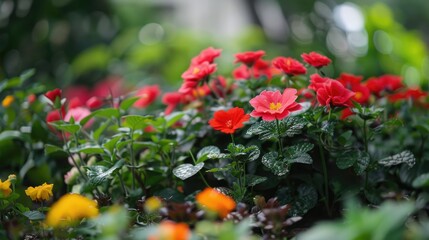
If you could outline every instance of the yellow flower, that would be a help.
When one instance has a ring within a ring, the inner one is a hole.
[[[53,195],[52,191],[53,185],[54,184],[49,184],[43,183],[42,185],[35,187],[29,187],[25,190],[25,194],[31,198],[33,202],[34,201],[48,201]]]
[[[160,198],[156,197],[150,197],[145,201],[144,206],[145,210],[150,213],[158,211],[162,206],[162,202]]]
[[[9,107],[13,102],[15,98],[13,96],[9,95],[5,97],[2,102],[2,106],[5,108]]]
[[[99,213],[96,202],[78,194],[66,194],[60,198],[57,202],[53,204],[50,210],[47,215],[46,220],[46,225],[54,227],[64,227],[69,226],[74,224],[78,221],[84,218],[89,218],[96,217]]]
[[[4,197],[5,197],[9,196],[12,191],[12,189],[10,187],[11,183],[9,179],[3,182],[2,181],[0,178],[0,191]]]

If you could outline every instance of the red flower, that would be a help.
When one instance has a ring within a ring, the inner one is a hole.
[[[198,65],[203,63],[204,62],[213,63],[215,58],[219,57],[221,53],[222,50],[220,49],[216,49],[212,47],[210,47],[208,48],[203,50],[195,57],[191,60],[191,65]]]
[[[86,106],[91,109],[95,109],[99,108],[103,105],[103,101],[98,97],[94,96],[92,97],[86,101]]]
[[[337,77],[337,80],[341,82],[346,88],[351,89],[353,85],[360,85],[363,78],[362,76],[358,76],[346,73],[341,73],[338,79]]]
[[[357,101],[358,103],[363,104],[367,103],[370,97],[370,93],[369,88],[362,84],[356,84],[349,88],[349,89],[354,92],[355,92],[355,95],[353,96],[353,100]]]
[[[298,75],[305,74],[307,70],[306,69],[303,64],[302,64],[298,61],[292,58],[288,57],[289,58],[283,57],[278,57],[274,59],[273,59],[272,63],[277,69],[281,70],[288,75]]]
[[[167,107],[165,110],[165,115],[169,115],[176,107],[178,105],[183,101],[183,94],[178,92],[171,92],[163,94],[162,103],[168,106]]]
[[[234,69],[232,73],[235,80],[246,80],[250,78],[251,76],[249,71],[246,65],[240,65],[240,66],[235,69]]]
[[[30,94],[27,98],[28,103],[31,104],[35,102],[37,98],[35,94]]]
[[[318,74],[312,74],[310,77],[310,86],[309,84],[308,88],[313,90],[317,92],[318,89],[324,86],[326,82],[334,80],[326,77],[322,77]]]
[[[316,68],[321,68],[321,67],[329,65],[331,63],[331,59],[325,56],[315,52],[310,52],[309,54],[305,53],[304,52],[301,56],[305,62]]]
[[[215,129],[227,134],[232,134],[238,129],[243,127],[243,123],[248,121],[250,119],[250,115],[246,114],[242,108],[235,107],[235,108],[230,109],[227,111],[221,110],[217,111],[214,113],[214,117],[209,121],[210,126]]]
[[[297,99],[297,90],[292,88],[286,88],[282,95],[279,90],[273,91],[267,91],[265,90],[257,96],[249,101],[254,109],[250,115],[253,117],[261,117],[265,121],[281,120],[288,116],[291,112],[299,110],[303,107],[294,101]]]
[[[154,102],[157,97],[159,96],[160,92],[159,86],[157,85],[152,85],[150,86],[146,86],[137,91],[136,96],[140,97],[140,99],[135,102],[133,106],[137,108],[144,108],[148,106],[153,102]]]
[[[212,89],[210,90],[214,91],[216,95],[222,98],[225,98],[227,94],[231,92],[233,86],[228,86],[228,85],[225,78],[222,76],[217,76],[217,77],[211,80],[209,84],[210,86],[209,90]]]
[[[51,91],[46,92],[45,95],[52,103],[56,103],[55,102],[58,97],[61,101],[61,97],[62,91],[59,89],[57,88]]]
[[[317,90],[317,99],[320,105],[325,106],[333,106],[344,107],[342,106],[350,107],[352,106],[351,99],[355,94],[355,93],[347,89],[338,81],[334,80],[329,80],[331,81],[328,81],[321,87]]]
[[[400,76],[390,75],[384,75],[377,78],[374,77],[367,80],[366,85],[372,93],[373,93],[377,96],[380,96],[383,91],[387,91],[392,92],[399,89],[399,88],[403,87],[402,80]]]
[[[423,97],[427,97],[428,94],[420,89],[418,88],[409,88],[411,89],[407,89],[406,91],[393,94],[388,97],[389,101],[394,102],[398,102],[396,101],[411,99],[415,101],[416,100],[418,100]]]
[[[182,78],[184,79],[184,82],[179,90],[179,92],[184,93],[188,93],[192,91],[193,89],[197,87],[200,81],[208,77],[208,76],[216,71],[216,64],[211,64],[208,62],[204,62],[202,63],[203,64],[193,65],[186,71],[182,74]]]
[[[241,62],[242,63],[250,67],[254,65],[256,61],[260,59],[261,57],[265,55],[265,51],[259,50],[257,51],[249,51],[235,54],[235,59],[236,57],[235,63]]]
[[[68,107],[70,109],[71,109],[83,106],[83,104],[81,100],[77,97],[72,98],[69,102]]]

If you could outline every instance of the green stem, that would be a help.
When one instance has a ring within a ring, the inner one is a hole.
[[[276,117],[276,125],[278,137],[278,142],[280,154],[280,156],[283,156],[283,143],[280,131],[279,121]]]
[[[204,183],[207,187],[211,187],[205,179],[203,175],[199,170],[198,172],[199,174]],[[196,160],[194,156],[190,150],[189,151],[190,155],[194,163],[195,164],[196,164]]]
[[[135,190],[135,158],[134,154],[133,145],[134,140],[133,139],[133,135],[134,131],[132,129],[130,133],[130,138],[131,138],[129,151],[130,151],[131,168],[132,174],[132,189]]]
[[[319,146],[319,150],[322,166],[323,175],[324,179],[324,200],[326,209],[329,216],[331,216],[331,211],[329,205],[329,190],[328,175],[327,170],[326,161],[322,145],[320,143]]]
[[[363,121],[363,136],[364,144],[364,148],[365,152],[368,154],[369,157],[368,147],[367,130],[367,121],[365,118]],[[368,177],[369,173],[367,168],[365,171],[365,180],[364,185],[366,190],[368,187]]]
[[[124,197],[127,198],[128,196],[128,195],[124,182],[122,178],[122,176],[118,170],[117,174],[121,185],[122,191],[123,189]]]
[[[368,146],[367,131],[367,121],[368,120],[364,119],[363,124],[363,132],[364,148],[366,153],[368,153]]]
[[[234,137],[233,134],[230,134],[232,143],[235,145]]]
[[[289,86],[289,79],[288,75],[283,75],[281,79],[281,81],[285,83],[285,88],[288,88]]]

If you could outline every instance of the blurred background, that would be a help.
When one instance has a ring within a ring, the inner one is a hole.
[[[180,75],[186,70],[192,57],[208,46],[223,49],[219,70],[227,75],[235,68],[233,54],[242,51],[264,49],[267,53],[266,60],[278,56],[289,56],[299,59],[302,52],[316,51],[333,58],[334,64],[327,70],[328,76],[336,77],[343,71],[367,77],[386,73],[401,74],[408,85],[420,85],[427,90],[429,71],[428,45],[429,41],[429,0],[385,0],[381,1],[361,0],[357,1],[311,0],[292,1],[270,0],[136,0],[48,0],[44,1],[24,0],[0,0],[0,79],[13,77],[30,68],[36,68],[36,80],[52,86],[64,88],[71,85],[85,85],[91,87],[105,79],[123,79],[130,87],[162,82],[165,90],[175,90],[181,83]]]

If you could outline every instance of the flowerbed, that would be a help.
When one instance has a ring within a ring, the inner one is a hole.
[[[427,93],[419,88],[405,86],[400,76],[386,75],[369,78],[343,73],[339,76],[325,76],[323,68],[332,63],[329,58],[314,52],[302,54],[302,62],[290,57],[278,57],[266,62],[264,50],[235,54],[236,68],[230,77],[218,76],[215,60],[221,55],[221,49],[207,48],[191,60],[190,67],[181,75],[184,81],[178,91],[161,93],[158,85],[145,86],[135,92],[116,94],[119,89],[110,89],[106,96],[94,96],[87,100],[77,97],[65,98],[61,89],[47,90],[41,85],[28,83],[33,71],[2,82],[0,92],[3,97],[0,140],[3,160],[10,154],[11,158],[22,160],[8,162],[0,186],[1,217],[3,226],[2,237],[33,239],[260,239],[396,239],[426,239],[429,235],[425,228],[429,180],[425,141],[429,130]],[[319,225],[319,221],[332,219],[332,223]]]

